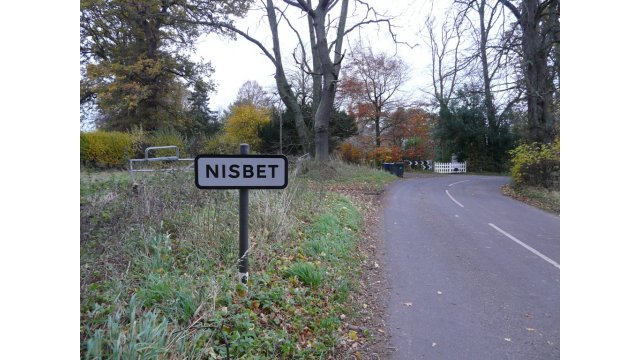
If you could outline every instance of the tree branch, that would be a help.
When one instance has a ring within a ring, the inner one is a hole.
[[[522,16],[517,7],[507,0],[497,0],[505,6],[511,11],[521,27],[524,28],[522,20]]]

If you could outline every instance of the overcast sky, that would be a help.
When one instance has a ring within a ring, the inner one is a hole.
[[[217,92],[211,95],[210,107],[213,111],[223,109],[233,102],[241,85],[248,80],[256,80],[266,91],[275,91],[274,66],[256,45],[240,37],[234,41],[211,34],[200,41],[195,57],[210,61],[215,68],[214,80],[217,85]],[[427,81],[425,69],[428,65],[427,49],[419,33],[431,8],[431,2],[422,0],[403,0],[397,1],[373,0],[367,2],[380,13],[386,13],[393,18],[394,29],[399,41],[420,45],[412,49],[403,45],[397,46],[397,53],[411,68],[411,77],[404,89],[405,95],[414,98],[419,94],[418,87],[424,87]],[[354,30],[342,48],[348,51],[350,43],[354,44],[359,35],[368,40],[372,45],[374,52],[396,53],[396,48],[385,25],[368,24],[362,27],[360,33]],[[237,27],[248,32],[263,43],[268,50],[272,48],[267,21],[261,10],[252,10],[246,18],[238,21]],[[279,26],[280,31],[282,54],[289,59],[297,41],[294,33],[284,22]],[[291,21],[300,21],[298,30],[303,37],[308,33],[306,29],[306,20],[297,9],[289,8],[287,13]],[[442,6],[434,8],[433,13],[439,18],[444,17]],[[347,27],[356,22],[353,18]],[[339,6],[334,10],[336,18]],[[352,3],[349,10],[354,10]],[[365,9],[360,5],[359,10]]]

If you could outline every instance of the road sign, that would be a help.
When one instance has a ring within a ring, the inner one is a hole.
[[[198,155],[195,159],[195,178],[196,186],[201,189],[284,189],[288,183],[288,165],[287,158],[282,155]]]

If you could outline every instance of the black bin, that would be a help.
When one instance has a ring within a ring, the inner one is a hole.
[[[403,177],[404,171],[404,163],[402,162],[399,162],[395,163],[393,168],[394,170],[394,174],[399,177]]]

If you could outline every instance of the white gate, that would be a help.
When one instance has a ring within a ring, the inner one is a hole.
[[[446,174],[455,173],[467,173],[466,164],[467,166],[466,161],[462,163],[457,162],[445,163],[434,162],[434,172],[439,173],[448,173]]]

